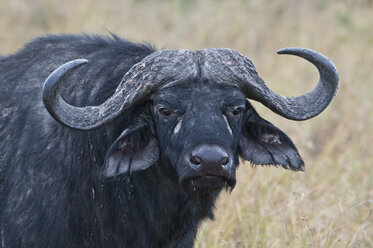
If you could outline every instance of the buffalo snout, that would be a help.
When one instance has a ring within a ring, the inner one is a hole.
[[[187,152],[184,158],[184,162],[189,168],[189,173],[182,180],[183,185],[194,190],[198,188],[204,188],[217,189],[226,186],[234,187],[235,183],[235,172],[232,153],[226,149],[218,145],[204,144],[194,148]]]
[[[192,169],[199,170],[203,173],[205,172],[209,174],[214,171],[222,169],[225,170],[229,170],[232,164],[232,160],[229,155],[227,151],[221,147],[217,145],[203,145],[193,149],[188,155],[187,153],[188,164]]]

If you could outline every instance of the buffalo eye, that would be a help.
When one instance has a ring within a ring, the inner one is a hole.
[[[233,107],[231,110],[231,114],[235,117],[239,117],[244,111],[246,109],[242,106],[236,106],[238,107]]]
[[[169,117],[173,112],[172,110],[164,107],[160,107],[159,109],[158,107],[158,112],[162,115],[166,117]]]

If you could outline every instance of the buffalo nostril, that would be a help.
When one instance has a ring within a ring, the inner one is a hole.
[[[223,165],[227,165],[229,161],[229,158],[228,157],[224,157],[221,161],[222,166]]]
[[[197,156],[191,156],[190,158],[190,162],[195,165],[200,165],[201,163],[201,158]]]

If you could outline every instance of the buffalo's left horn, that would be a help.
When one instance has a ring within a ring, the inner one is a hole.
[[[114,94],[103,103],[97,106],[76,107],[69,104],[60,96],[60,84],[67,73],[82,64],[87,63],[87,60],[83,59],[74,60],[64,64],[55,70],[45,81],[42,93],[43,101],[48,112],[60,123],[73,129],[82,130],[91,130],[102,126],[112,121],[131,106],[148,97],[160,86],[167,82],[178,81],[188,77],[193,77],[197,72],[196,67],[191,55],[191,51],[183,50],[162,50],[149,55],[131,68],[124,76]]]
[[[319,82],[313,90],[303,95],[295,97],[286,97],[279,95],[268,88],[264,82],[258,75],[255,68],[250,59],[231,49],[205,49],[206,56],[204,73],[209,77],[213,77],[220,81],[231,82],[239,86],[244,92],[246,97],[260,102],[273,111],[286,118],[294,120],[305,120],[314,117],[323,111],[328,105],[336,93],[338,86],[338,75],[334,64],[325,56],[313,50],[302,48],[288,48],[277,51],[280,54],[290,54],[299,56],[309,61],[316,66],[320,74],[320,78]]]

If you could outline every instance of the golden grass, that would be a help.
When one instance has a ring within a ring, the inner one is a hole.
[[[257,109],[263,116],[287,132],[297,145],[306,163],[306,173],[296,173],[273,167],[252,167],[243,163],[238,170],[238,183],[232,194],[222,194],[216,206],[216,221],[206,221],[200,229],[195,247],[354,247],[373,247],[373,147],[373,83],[373,4],[371,0],[361,1],[328,1],[324,0],[310,1],[295,0],[269,1],[255,0],[225,1],[221,0],[125,1],[114,0],[96,1],[90,0],[84,1],[68,0],[55,2],[47,0],[0,0],[0,55],[14,52],[31,39],[44,34],[65,32],[72,33],[91,32],[104,34],[110,31],[136,41],[150,41],[159,47],[197,49],[208,47],[230,47],[243,53],[252,59],[263,79],[275,90],[282,94],[293,95],[304,93],[315,85],[318,77],[315,69],[306,62],[290,56],[276,56],[275,50],[289,46],[302,46],[317,50],[332,58],[338,69],[340,77],[340,86],[337,96],[329,108],[319,116],[306,122],[295,122],[282,119],[258,104]]]

